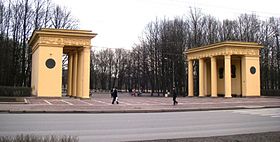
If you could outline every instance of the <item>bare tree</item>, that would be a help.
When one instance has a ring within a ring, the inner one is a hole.
[[[73,18],[72,19],[71,12],[66,9],[65,7],[63,8],[60,6],[58,5],[57,4],[53,10],[53,13],[51,21],[52,22],[52,26],[57,29],[76,29],[77,27],[77,20]]]
[[[0,67],[5,66],[5,69],[0,70],[0,76],[1,80],[0,85],[21,86],[29,86],[31,81],[31,48],[28,47],[27,42],[33,31],[42,27],[52,27],[50,19],[53,17],[49,11],[53,11],[50,0],[0,0],[0,35],[1,47],[0,58],[3,59],[3,64],[1,60],[1,64]],[[73,18],[70,11],[67,11],[65,7],[65,10],[62,10],[62,14],[60,18],[62,24],[58,28],[72,29],[77,28],[78,21]]]

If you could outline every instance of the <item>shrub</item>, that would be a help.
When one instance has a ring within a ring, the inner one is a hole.
[[[40,136],[30,135],[26,135],[20,134],[22,135],[12,136],[0,136],[0,142],[79,142],[78,137],[74,136],[57,136],[53,135],[49,136]]]
[[[29,87],[18,87],[4,86],[0,86],[0,96],[9,97],[24,97],[31,96],[31,88]]]

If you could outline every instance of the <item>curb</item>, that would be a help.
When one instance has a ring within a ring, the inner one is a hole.
[[[225,110],[229,110],[248,109],[256,109],[275,108],[280,108],[280,106],[265,106],[261,107],[237,107],[219,108],[201,108],[183,109],[153,109],[155,110],[149,109],[136,109],[118,110],[74,110],[66,111],[48,110],[0,110],[0,113],[97,113],[95,114],[100,113],[153,113],[172,112],[181,112],[200,111],[208,111]]]
[[[0,104],[28,104],[29,103],[27,99],[26,98],[22,98],[23,100],[23,101],[9,102],[0,102]]]

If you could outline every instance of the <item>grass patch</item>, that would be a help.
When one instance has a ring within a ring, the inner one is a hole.
[[[25,135],[21,134],[22,135],[12,136],[0,136],[0,142],[77,142],[79,141],[77,136],[54,136],[56,135],[44,136],[29,135]]]

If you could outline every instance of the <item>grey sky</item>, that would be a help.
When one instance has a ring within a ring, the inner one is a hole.
[[[133,44],[138,42],[138,38],[142,33],[147,23],[156,19],[156,17],[161,18],[165,17],[171,19],[176,16],[188,16],[189,7],[195,7],[200,9],[205,14],[209,14],[221,20],[226,18],[233,19],[243,13],[250,13],[254,12],[260,16],[260,18],[265,19],[272,15],[280,18],[280,0],[212,0],[52,0],[54,2],[67,7],[71,11],[73,15],[80,20],[80,29],[92,30],[94,32],[98,33],[98,36],[92,41],[92,45],[96,48],[123,48],[130,49],[133,45]]]

